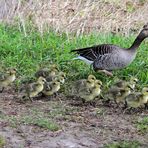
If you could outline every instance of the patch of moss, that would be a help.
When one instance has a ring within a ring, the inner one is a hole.
[[[140,148],[140,144],[141,146],[140,142],[136,141],[119,141],[121,142],[116,142],[105,145],[105,148]]]

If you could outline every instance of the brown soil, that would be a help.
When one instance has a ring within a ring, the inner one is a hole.
[[[144,111],[130,114],[123,114],[122,109],[116,108],[114,106],[108,107],[103,106],[101,102],[94,106],[77,103],[78,101],[73,98],[66,98],[60,94],[56,97],[48,99],[41,98],[31,103],[28,101],[24,103],[20,103],[17,99],[14,98],[15,93],[6,91],[0,94],[0,118],[2,114],[6,117],[0,119],[0,133],[6,140],[6,148],[18,148],[22,147],[29,148],[93,148],[99,148],[104,147],[105,144],[111,143],[115,141],[128,140],[136,140],[142,143],[142,147],[144,148],[148,147],[148,133],[142,134],[137,130],[135,123],[137,120],[148,114],[148,111]],[[58,131],[52,131],[48,129],[42,128],[36,125],[32,124],[26,124],[20,121],[23,116],[31,116],[33,120],[35,114],[31,111],[36,110],[36,117],[40,114],[45,117],[57,123],[60,127]],[[12,125],[13,122],[7,117],[12,117],[16,119],[15,124]]]

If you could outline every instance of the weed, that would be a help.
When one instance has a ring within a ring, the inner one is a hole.
[[[109,144],[106,145],[105,148],[140,148],[140,144],[141,145],[138,141],[122,141],[120,142],[116,142]]]
[[[144,117],[142,120],[138,121],[136,125],[137,125],[137,127],[138,131],[144,134],[148,133],[148,117]]]
[[[4,137],[0,135],[0,148],[3,148],[4,147],[6,142],[5,141]]]

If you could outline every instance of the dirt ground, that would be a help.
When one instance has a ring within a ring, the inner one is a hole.
[[[13,92],[5,91],[0,94],[0,135],[4,137],[6,141],[5,148],[70,148],[101,148],[105,146],[105,144],[111,143],[115,141],[128,140],[137,140],[142,144],[142,148],[148,148],[148,133],[141,134],[136,127],[135,121],[147,115],[148,115],[148,111],[144,111],[130,114],[128,113],[123,114],[123,110],[113,106],[109,107],[105,107],[100,101],[95,107],[90,105],[83,105],[73,98],[66,98],[60,94],[58,96],[48,99],[41,98],[36,100],[33,102],[28,101],[24,103],[19,102],[15,97],[15,93]],[[41,118],[45,118],[57,124],[60,127],[56,130],[52,130],[45,128],[40,127],[32,122],[36,117]],[[23,117],[29,117],[23,120]],[[27,119],[31,119],[31,121],[27,121]]]

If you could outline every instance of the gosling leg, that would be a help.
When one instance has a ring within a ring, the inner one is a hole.
[[[2,93],[4,89],[4,87],[2,87],[2,90],[1,88],[0,93]]]

